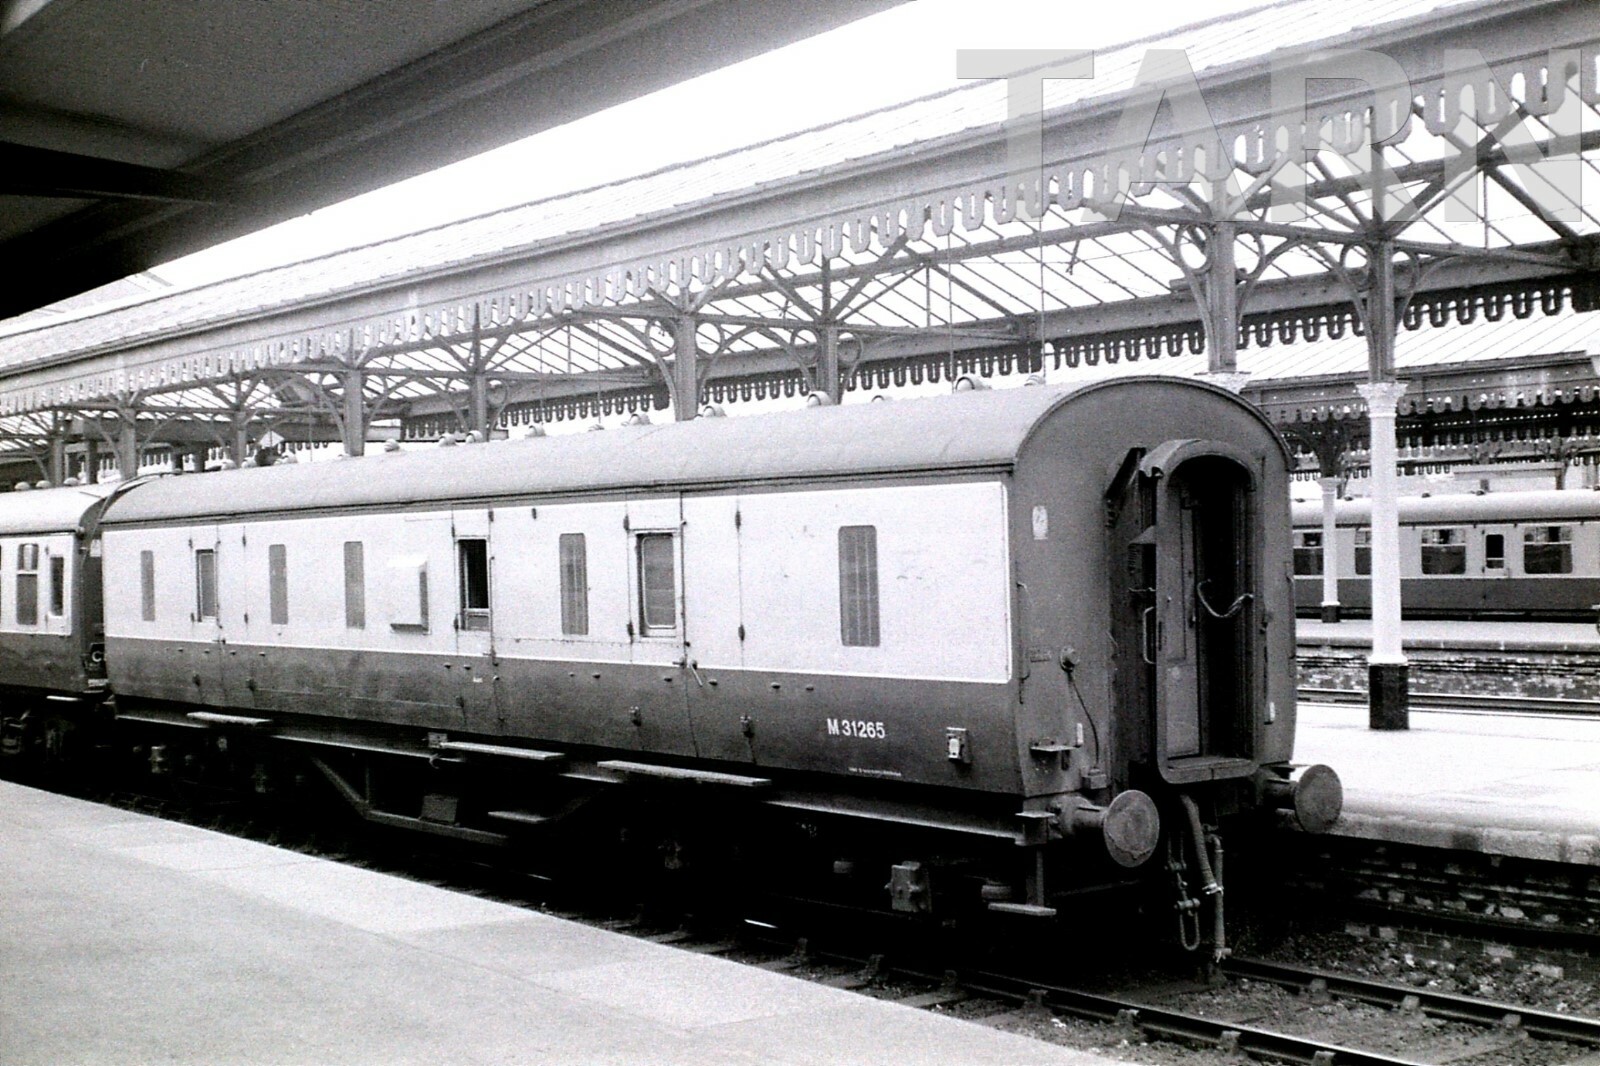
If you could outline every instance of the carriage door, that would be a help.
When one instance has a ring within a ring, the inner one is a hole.
[[[1117,712],[1109,717],[1116,735],[1105,738],[1111,750],[1103,756],[1102,764],[1114,767],[1150,762],[1153,735],[1126,726],[1155,718],[1155,658],[1158,641],[1156,588],[1157,574],[1155,507],[1152,479],[1139,468],[1145,454],[1143,448],[1130,450],[1106,494],[1108,537],[1108,600],[1114,650],[1113,700]],[[1128,780],[1111,781],[1114,790],[1128,787]]]
[[[494,564],[492,531],[493,509],[461,509],[453,511],[451,518],[455,571],[455,656],[452,666],[456,673],[457,701],[468,729],[477,732],[499,732],[496,693],[498,683],[491,598]]]
[[[641,750],[692,756],[698,753],[689,713],[689,686],[703,683],[687,642],[685,588],[685,538],[689,534],[680,497],[673,497],[632,499],[627,502],[626,525],[630,546],[628,562],[632,599],[632,617],[629,623],[633,684],[628,712]]]
[[[231,636],[224,617],[224,608],[232,606],[236,612],[241,609],[238,605],[230,605],[223,593],[222,580],[229,566],[238,567],[237,551],[225,553],[219,528],[215,526],[196,526],[189,540],[190,560],[193,580],[191,610],[190,672],[195,702],[217,705],[227,704],[224,684],[227,638]]]
[[[1155,704],[1155,763],[1163,778],[1174,785],[1247,774],[1252,768],[1254,704],[1259,697],[1256,640],[1260,563],[1253,476],[1249,457],[1224,443],[1201,441],[1170,441],[1152,450],[1139,465],[1154,505],[1154,526],[1144,534],[1154,547],[1153,611],[1145,657],[1152,662]]]

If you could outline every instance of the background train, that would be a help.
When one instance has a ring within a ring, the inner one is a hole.
[[[1122,884],[1151,858],[1163,845],[1182,871],[1179,914],[1192,924],[1203,891],[1221,913],[1212,859],[1223,819],[1287,809],[1314,831],[1338,817],[1339,779],[1327,768],[1296,769],[1287,451],[1270,425],[1249,405],[1213,386],[1152,377],[1068,389],[1043,387],[655,426],[301,465],[12,494],[0,500],[0,673],[6,696],[1,749],[20,760],[59,762],[89,751],[146,774],[340,802],[369,821],[542,855],[615,853],[615,877],[640,880],[689,870],[726,888],[748,877],[830,887],[839,896],[906,913],[1054,915],[1066,892]]]
[[[1594,621],[1600,597],[1600,492],[1588,490],[1542,490],[1404,497],[1399,502],[1403,617],[1418,618],[1514,618]],[[1293,504],[1295,601],[1300,616],[1318,616],[1322,599],[1322,572],[1330,557],[1335,561],[1342,614],[1360,616],[1370,615],[1370,500],[1339,500],[1336,505],[1336,537],[1331,549],[1324,541],[1320,500]]]

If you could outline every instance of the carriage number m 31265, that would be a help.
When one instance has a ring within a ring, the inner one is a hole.
[[[882,740],[886,737],[884,722],[828,718],[826,722],[828,735]]]

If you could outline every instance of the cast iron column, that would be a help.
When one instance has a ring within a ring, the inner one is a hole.
[[[346,456],[357,457],[364,455],[364,447],[367,417],[364,400],[364,376],[360,369],[351,368],[343,373],[342,443]],[[474,416],[476,417],[478,396],[475,390],[473,397],[474,403]],[[478,379],[479,375],[474,377],[474,384]]]
[[[698,377],[697,373],[698,351],[697,332],[699,323],[695,315],[683,315],[672,320],[675,344],[675,351],[669,384],[675,421],[688,421],[697,417],[699,409]]]
[[[1338,623],[1341,619],[1341,610],[1338,593],[1338,554],[1336,550],[1336,533],[1335,510],[1340,479],[1336,477],[1325,476],[1318,479],[1322,495],[1322,585],[1321,620],[1325,623]]]
[[[1371,592],[1372,648],[1369,657],[1369,725],[1374,730],[1403,730],[1408,728],[1408,665],[1402,648],[1397,478],[1396,414],[1398,401],[1407,386],[1391,380],[1356,386],[1368,405],[1370,426],[1371,504]],[[1369,325],[1369,344],[1374,332]]]

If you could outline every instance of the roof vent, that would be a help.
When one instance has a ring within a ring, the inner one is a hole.
[[[828,406],[832,406],[835,402],[829,394],[819,391],[810,391],[805,398],[805,406],[809,407]]]
[[[725,410],[719,405],[707,403],[701,407],[699,413],[699,417],[704,418],[719,418],[726,417]]]
[[[529,427],[525,435],[527,439],[540,438],[547,436],[547,431],[542,423],[532,423]]]
[[[956,393],[970,391],[982,391],[989,390],[990,386],[980,378],[975,375],[969,373],[960,375],[953,384],[952,391]]]

